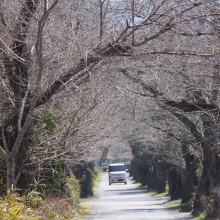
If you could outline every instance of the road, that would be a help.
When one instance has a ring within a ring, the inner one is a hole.
[[[161,205],[165,202],[169,200],[169,197],[163,197],[151,196],[147,194],[144,190],[137,189],[136,185],[129,180],[127,186],[121,183],[117,183],[110,185],[108,183],[108,173],[102,173],[100,183],[96,193],[98,194],[98,198],[95,198],[84,201],[84,203],[88,203],[92,205],[92,211],[82,219],[87,220],[148,220],[170,220],[174,219],[179,220],[193,219],[188,217],[187,218],[188,213],[181,213],[172,211]]]

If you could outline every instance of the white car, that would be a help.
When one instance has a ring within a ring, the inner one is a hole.
[[[122,183],[127,184],[127,179],[126,172],[124,164],[110,164],[109,167],[108,171],[109,175],[109,185],[111,185],[111,183]]]

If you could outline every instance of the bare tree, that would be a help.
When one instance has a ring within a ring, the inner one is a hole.
[[[99,22],[95,23],[100,18],[94,16],[96,11],[91,1],[79,2],[60,1],[56,0],[52,1],[47,0],[41,1],[24,0],[19,2],[9,1],[1,2],[1,56],[3,71],[1,82],[1,143],[0,154],[7,164],[7,188],[15,188],[16,183],[17,165],[29,155],[27,147],[28,132],[35,110],[49,102],[60,90],[64,89],[67,84],[71,84],[74,91],[79,86],[93,78],[92,68],[105,65],[106,60],[117,57],[124,56],[137,57],[145,54],[150,59],[154,59],[158,55],[193,55],[203,57],[210,57],[215,55],[212,51],[196,50],[189,48],[183,49],[173,45],[167,49],[167,42],[163,43],[163,39],[171,35],[170,31],[173,30],[182,35],[189,33],[181,33],[183,24],[189,24],[199,18],[207,18],[207,14],[202,12],[207,3],[200,1],[152,1],[146,5],[139,3],[136,14],[140,19],[136,22],[130,23],[131,13],[124,13],[116,10],[119,3],[115,1],[110,1],[108,14],[109,22],[100,44],[100,33],[93,31],[99,28]],[[128,8],[126,3],[119,6],[123,10]],[[137,36],[132,44],[131,37],[135,32]],[[173,105],[168,101],[166,105]]]

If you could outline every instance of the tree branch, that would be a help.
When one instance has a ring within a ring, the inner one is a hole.
[[[124,68],[122,71],[123,75],[124,75],[134,82],[137,83],[139,83],[143,88],[144,89],[151,93],[154,97],[154,99],[157,105],[163,109],[169,112],[174,116],[188,128],[196,139],[198,141],[201,143],[205,140],[204,139],[202,133],[198,131],[196,124],[193,122],[187,117],[181,113],[177,111],[178,105],[170,107],[167,100],[168,100],[163,93],[154,88],[150,85],[138,77],[128,73]],[[172,101],[171,101],[172,103],[174,102]]]
[[[38,98],[41,82],[43,71],[43,57],[42,53],[43,41],[43,29],[46,21],[49,15],[51,9],[57,4],[58,0],[57,0],[55,1],[54,1],[50,8],[47,10],[45,12],[40,20],[38,24],[37,36],[35,45],[35,49],[37,54],[38,62],[38,70],[35,85],[34,91],[34,95],[30,104],[30,106],[28,114],[23,126],[18,132],[18,134],[16,140],[12,149],[10,153],[10,155],[14,157],[18,153],[21,143],[26,132],[30,124],[31,123],[35,108],[36,108],[36,103]]]
[[[163,102],[168,106],[173,107],[183,110],[185,112],[202,111],[206,110],[205,111],[209,110],[208,111],[212,110],[216,111],[219,109],[215,106],[217,105],[204,103],[199,104],[201,103],[196,104],[191,102],[189,102],[184,99],[180,101],[166,100]]]
[[[7,155],[1,146],[0,147],[0,154],[2,158],[6,161],[7,161]]]

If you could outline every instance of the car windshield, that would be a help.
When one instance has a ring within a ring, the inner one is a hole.
[[[102,163],[108,163],[108,158],[103,158],[102,161]]]
[[[116,165],[114,166],[109,166],[109,172],[114,172],[121,171],[125,171],[124,165]]]

